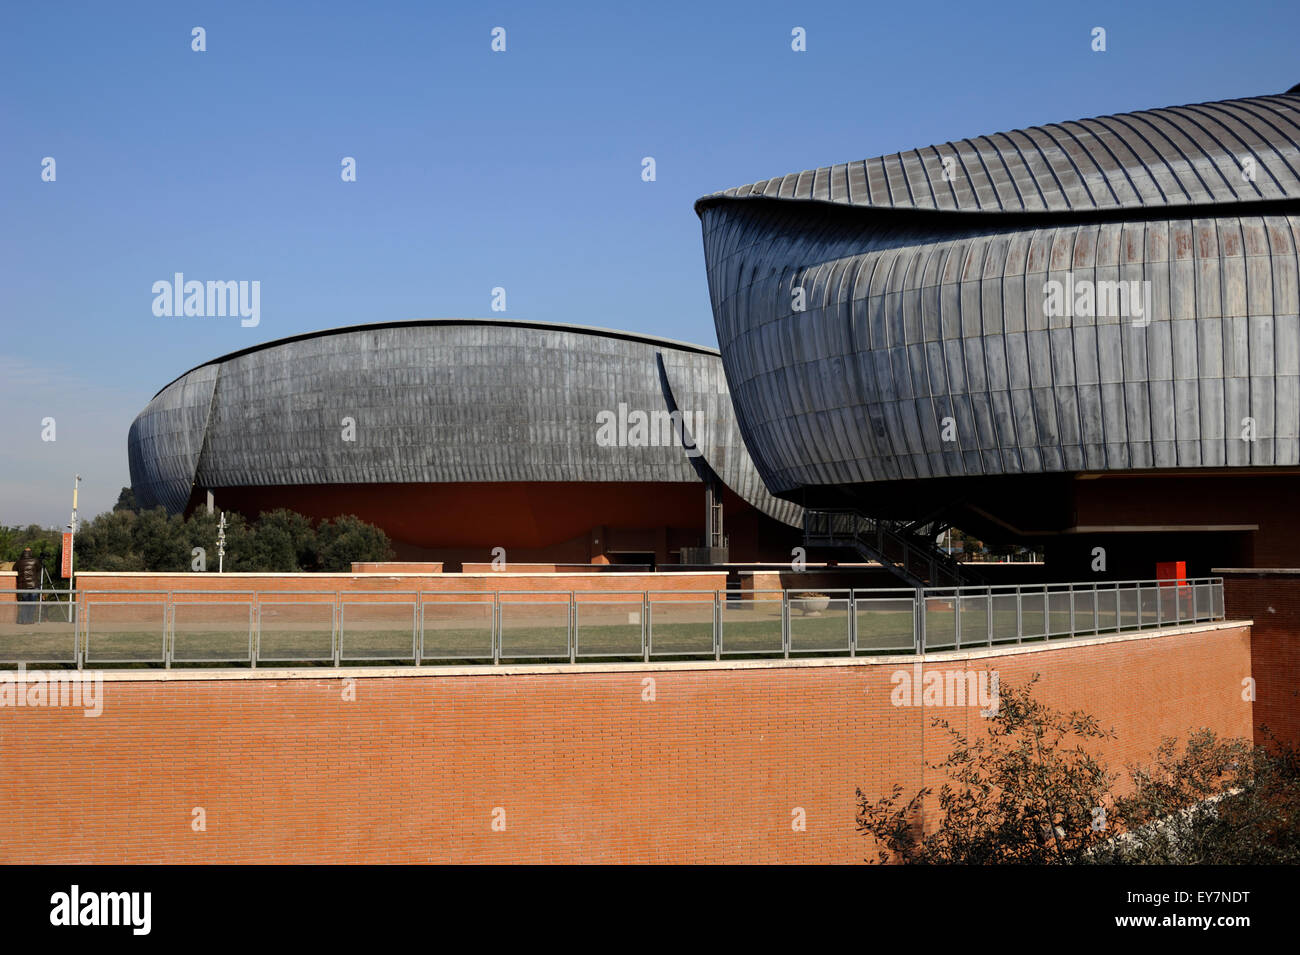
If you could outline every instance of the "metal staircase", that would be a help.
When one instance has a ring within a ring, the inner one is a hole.
[[[823,511],[804,510],[805,547],[850,547],[868,559],[878,562],[912,587],[951,587],[983,583],[979,575],[938,548],[933,541],[948,526],[936,520],[910,522],[875,519],[850,510]]]

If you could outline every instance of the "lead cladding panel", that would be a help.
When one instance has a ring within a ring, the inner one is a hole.
[[[989,212],[1076,212],[1090,210],[1146,208],[1300,198],[1300,96],[1290,93],[1134,112],[994,134],[858,162],[837,165],[801,174],[806,187],[797,198],[861,207]],[[768,188],[780,179],[722,191],[714,197],[738,198],[759,195],[795,198],[796,192]],[[833,182],[848,180],[849,189],[833,189]]]
[[[200,367],[165,388],[133,423],[129,444],[133,483],[144,506],[162,505],[172,512],[183,511],[193,488],[306,484],[442,482],[699,482],[698,468],[675,437],[653,428],[649,447],[598,441],[602,415],[630,422],[638,412],[654,423],[667,417],[669,397],[658,367],[662,355],[691,426],[703,421],[703,451],[709,465],[738,495],[771,515],[797,524],[799,508],[771,497],[754,469],[735,420],[719,356],[610,334],[487,321],[422,323],[341,330],[265,346]]]
[[[749,284],[743,296],[708,269],[723,361],[742,432],[759,473],[774,493],[794,496],[802,486],[833,483],[1061,470],[1300,463],[1293,433],[1300,415],[1291,399],[1300,366],[1295,215],[1243,215],[1012,227],[992,218],[966,224],[959,217],[928,229],[894,215],[823,215],[814,204],[774,210],[772,202],[707,202],[700,211],[705,234],[760,236],[739,251],[717,243],[718,255],[745,259],[738,276],[781,272],[818,290],[817,306],[799,311],[789,288]],[[1051,282],[1093,291],[1093,314],[1049,314],[1047,302]],[[1244,420],[1253,419],[1257,440],[1248,448],[1236,448]],[[1245,256],[1272,235],[1288,238],[1270,244],[1270,255]],[[941,441],[945,420],[956,425],[956,442]]]

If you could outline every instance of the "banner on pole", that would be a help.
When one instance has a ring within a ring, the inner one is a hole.
[[[70,579],[72,572],[73,540],[73,534],[69,531],[65,531],[62,536],[61,575],[62,579]]]

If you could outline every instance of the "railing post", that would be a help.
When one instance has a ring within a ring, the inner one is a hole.
[[[1100,634],[1099,619],[1099,606],[1098,589],[1095,581],[1093,585],[1094,625],[1094,634]]]
[[[651,625],[650,614],[650,603],[647,591],[643,591],[641,595],[642,599],[642,648],[643,662],[648,663],[650,658]]]
[[[1074,637],[1076,633],[1077,629],[1075,607],[1075,592],[1074,583],[1068,584],[1069,620],[1069,636]]]
[[[851,657],[856,657],[857,641],[857,622],[856,599],[856,591],[850,588],[848,602],[848,611],[849,615],[848,626],[849,651]]]
[[[722,615],[719,600],[719,592],[715,589],[714,594],[713,623],[713,637],[715,657],[715,661],[720,661],[721,657],[722,639]]]
[[[1191,584],[1192,608],[1192,615],[1191,622],[1195,623],[1199,621],[1196,593],[1197,587],[1195,583]]]
[[[923,588],[915,588],[913,595],[914,653],[918,655],[924,655],[926,644],[926,607],[925,592]]]
[[[174,606],[172,594],[169,590],[165,605],[163,623],[163,652],[165,669],[170,669],[172,660],[174,633]]]
[[[570,590],[569,597],[568,616],[569,620],[568,624],[570,659],[570,663],[576,663],[577,638],[576,617],[576,602],[574,592]]]
[[[986,613],[987,635],[987,645],[991,647],[994,629],[993,624],[993,616],[994,612],[992,600],[992,586],[986,587]]]
[[[500,665],[501,645],[500,591],[494,591],[492,605],[492,656],[494,665]]]
[[[257,665],[258,646],[260,642],[260,608],[256,594],[250,599],[249,612],[249,644],[250,668],[256,669]]]
[[[333,630],[334,665],[337,669],[341,663],[341,647],[343,636],[343,630],[345,622],[343,616],[344,612],[340,592],[336,591],[334,604],[332,610],[332,616],[334,624]]]
[[[417,591],[413,609],[413,665],[419,667],[421,663],[423,644],[423,624],[422,601],[420,593]]]
[[[789,590],[781,590],[781,611],[782,631],[783,657],[788,659],[790,651],[790,624],[789,601]]]
[[[1015,587],[1016,623],[1017,645],[1022,644],[1023,640],[1023,617],[1022,590],[1020,584]]]
[[[78,594],[78,604],[77,613],[74,619],[74,657],[78,671],[84,669],[85,658],[87,649],[85,645],[88,640],[88,614],[80,606],[80,594]],[[81,633],[83,626],[87,631],[84,642]],[[70,586],[69,592],[71,599],[72,591]]]
[[[962,596],[960,588],[953,588],[953,595],[954,630],[955,640],[955,649],[961,649],[961,627],[962,605]]]

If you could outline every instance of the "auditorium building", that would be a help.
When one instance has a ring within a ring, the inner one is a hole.
[[[866,553],[882,539],[931,546],[936,532],[953,525],[988,541],[1017,542],[1044,552],[1054,580],[1153,578],[1159,565],[1183,562],[1190,576],[1225,567],[1300,568],[1300,513],[1295,504],[1300,457],[1300,90],[1281,94],[1126,113],[1004,132],[798,172],[706,196],[697,202],[720,351],[740,432],[767,489],[813,514],[856,515],[862,524],[817,523],[816,527],[860,528]]]
[[[442,561],[448,571],[466,562],[490,562],[501,548],[508,563],[677,565],[786,560],[801,539],[801,508],[766,492],[736,427],[719,353],[709,348],[604,329],[504,320],[433,320],[344,327],[267,343],[218,358],[185,373],[162,389],[132,424],[128,440],[132,487],[140,505],[186,514],[207,504],[248,516],[285,507],[318,520],[351,513],[386,530],[400,559]]]

